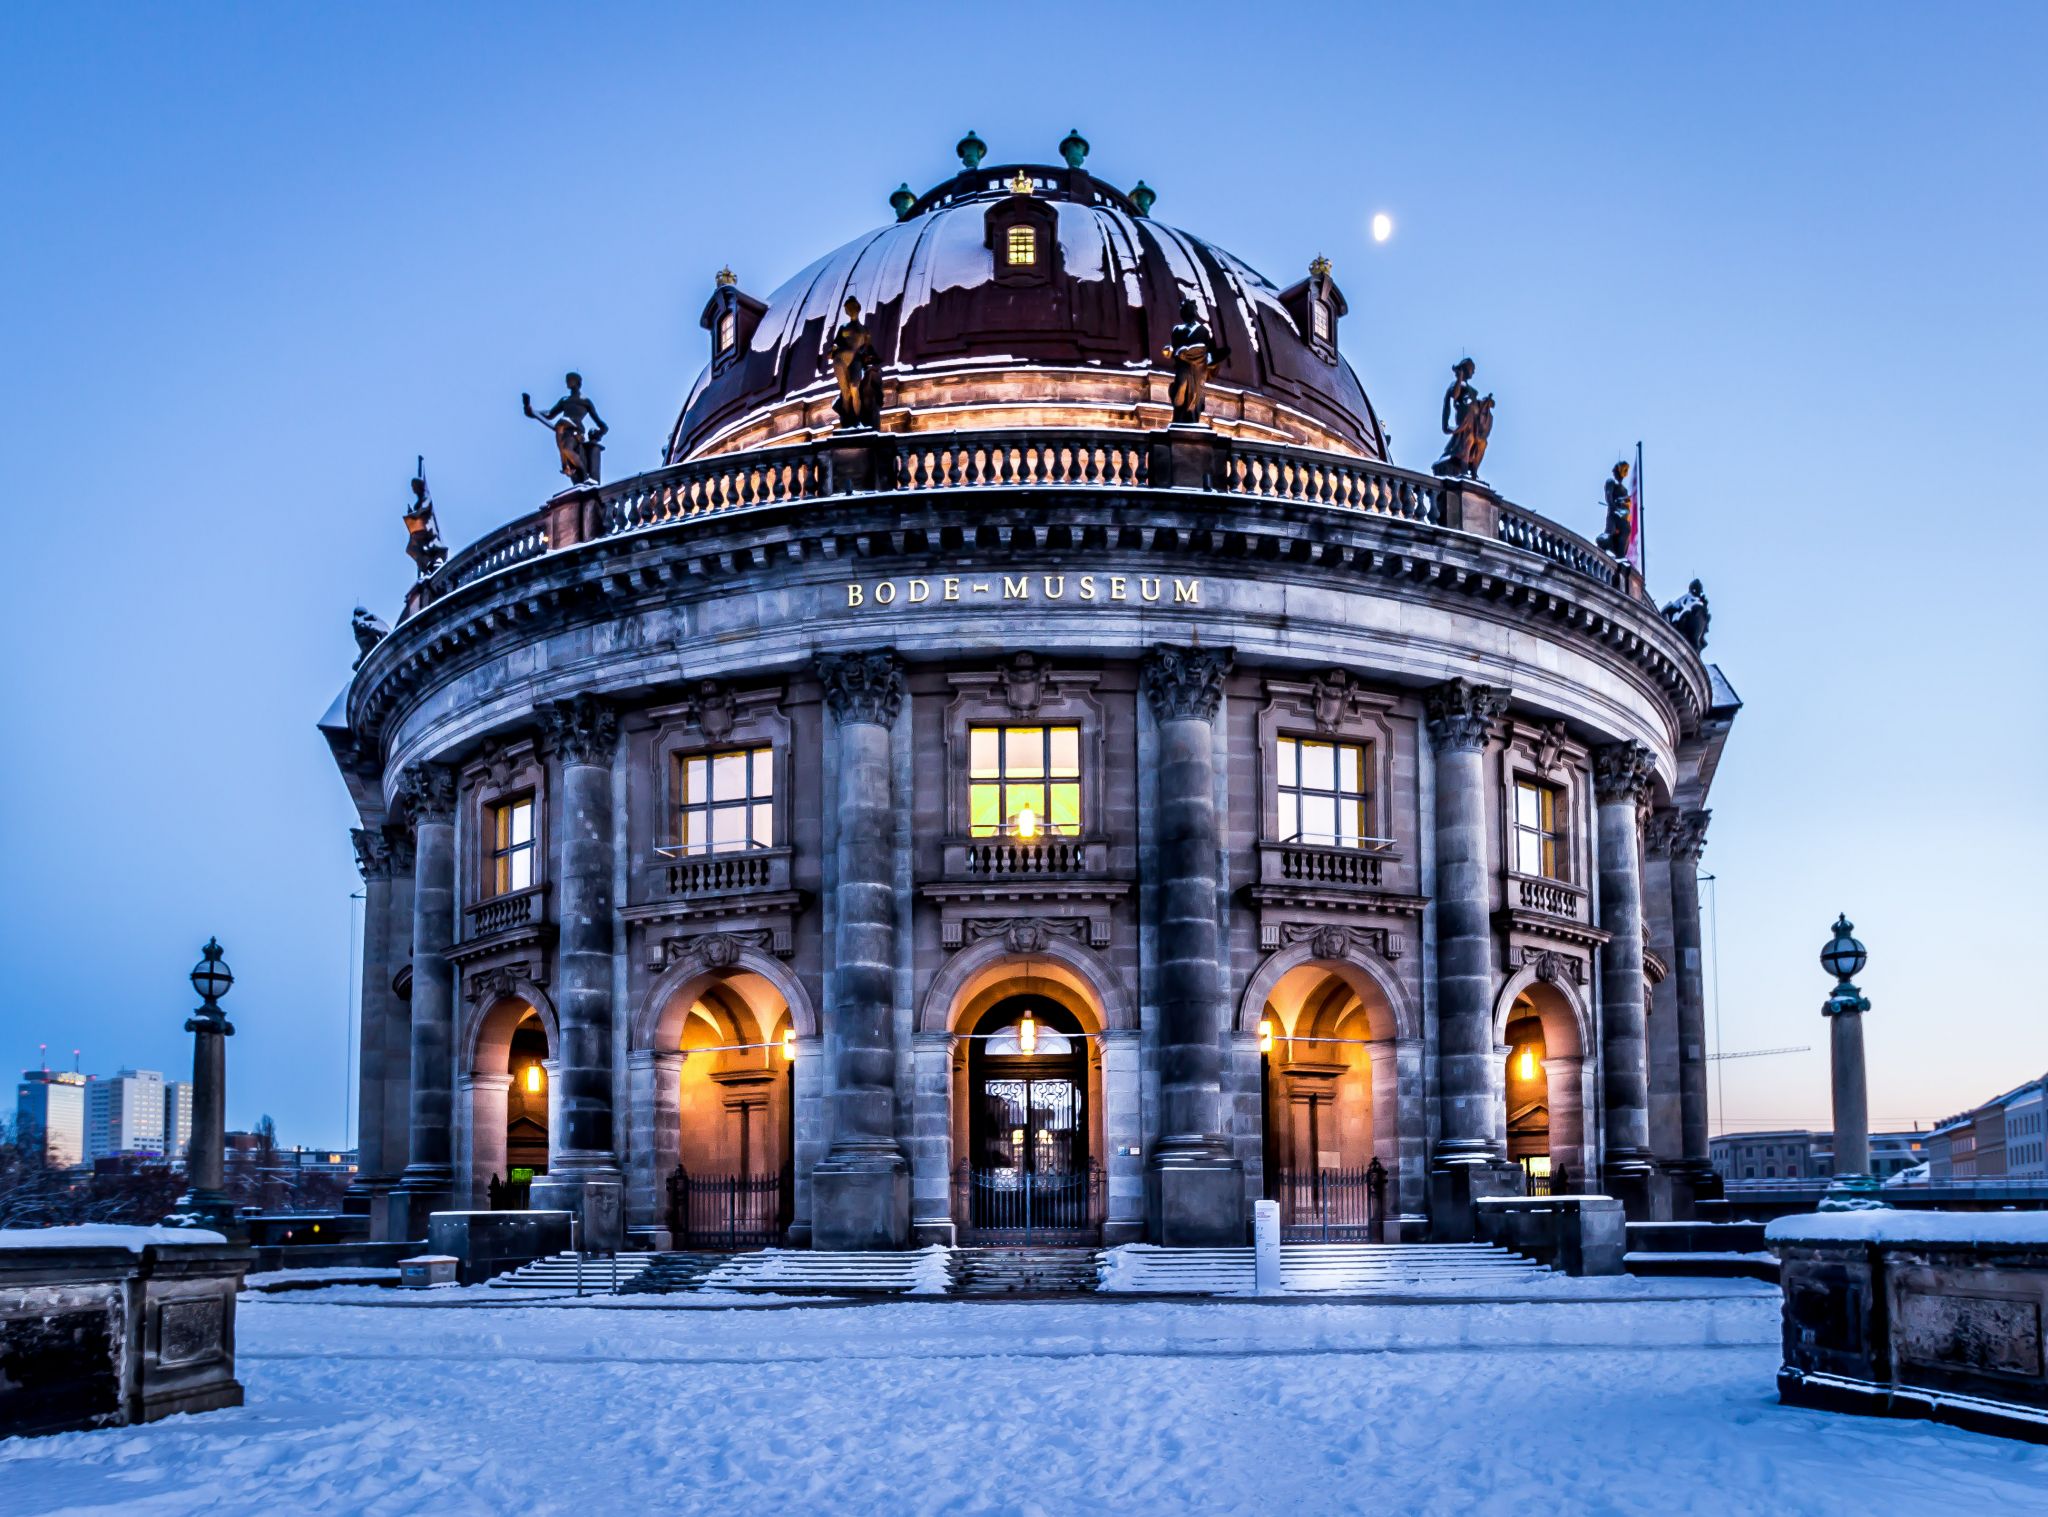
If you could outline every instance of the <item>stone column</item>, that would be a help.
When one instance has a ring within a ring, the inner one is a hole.
[[[395,1181],[397,1165],[388,1151],[385,1121],[384,1090],[388,1076],[386,1056],[387,1027],[394,995],[391,944],[392,850],[382,829],[355,829],[351,832],[358,868],[364,882],[364,902],[358,1040],[357,1171],[342,1202],[346,1213],[371,1215],[373,1236],[379,1201]]]
[[[1232,650],[1158,646],[1143,664],[1143,687],[1157,724],[1157,967],[1161,1130],[1146,1171],[1148,1237],[1156,1244],[1175,1246],[1236,1246],[1245,1243],[1243,1174],[1223,1127],[1222,1042],[1228,1011],[1223,990],[1218,902],[1219,838],[1215,799],[1214,726]]]
[[[1673,914],[1673,938],[1679,1049],[1681,1170],[1696,1200],[1721,1196],[1722,1186],[1711,1156],[1706,1057],[1706,1011],[1698,884],[1698,864],[1711,814],[1703,809],[1681,812],[1671,847],[1670,879]]]
[[[468,1105],[457,1124],[458,1135],[464,1137],[467,1153],[457,1154],[458,1200],[470,1210],[484,1210],[489,1208],[489,1185],[493,1178],[510,1181],[506,1131],[512,1075],[469,1072],[458,1077],[458,1094]]]
[[[555,997],[562,1048],[552,1051],[559,1070],[553,1087],[560,1128],[551,1129],[549,1170],[531,1189],[533,1208],[571,1211],[579,1219],[581,1247],[598,1252],[616,1251],[624,1243],[624,1192],[613,1110],[613,882],[612,762],[618,739],[617,711],[599,698],[583,695],[537,708],[544,736],[558,763],[558,779],[547,819],[559,862],[553,889],[559,934],[555,955]]]
[[[902,1248],[910,1238],[909,1167],[895,1134],[895,982],[897,919],[894,878],[891,734],[905,696],[904,672],[892,649],[821,658],[818,671],[838,736],[836,922],[825,1009],[827,1035],[836,1045],[836,1086],[831,1095],[830,1149],[813,1174],[811,1245],[822,1250]]]
[[[911,1151],[912,1179],[912,1232],[915,1245],[952,1244],[955,1240],[953,1205],[952,1075],[954,1035],[944,1032],[919,1032],[914,1035],[914,1073]]]
[[[1107,1189],[1103,1240],[1106,1247],[1143,1240],[1145,1223],[1145,1186],[1141,1120],[1140,1034],[1136,1028],[1117,1028],[1101,1033],[1103,1124],[1107,1153],[1103,1159]]]
[[[1549,1120],[1549,1152],[1551,1161],[1553,1193],[1589,1194],[1597,1191],[1595,1180],[1585,1169],[1584,1116],[1583,1100],[1584,1058],[1579,1056],[1548,1056],[1544,1059]],[[1561,1166],[1568,1172],[1561,1192],[1555,1181]]]
[[[402,1211],[393,1204],[396,1185],[408,1161],[412,1082],[410,985],[416,848],[412,828],[402,820],[388,823],[381,829],[390,857],[391,878],[386,916],[387,974],[381,987],[386,1012],[382,1043],[385,1078],[381,1093],[385,1186],[382,1194],[372,1194],[371,1237],[378,1242],[405,1238]],[[397,989],[402,976],[408,988],[402,996]]]
[[[455,939],[455,770],[446,764],[421,762],[401,776],[399,800],[413,828],[415,847],[412,942],[410,1158],[393,1199],[393,1220],[407,1240],[427,1238],[429,1214],[453,1205],[452,1122],[456,999],[455,969],[446,956]]]
[[[1662,980],[1646,983],[1646,1058],[1650,1145],[1660,1167],[1676,1180],[1682,1169],[1681,1068],[1672,881],[1681,866],[1673,854],[1680,814],[1673,808],[1659,806],[1640,818],[1644,923],[1647,949],[1667,966]],[[1684,1190],[1683,1184],[1674,1184],[1674,1205]],[[1679,1219],[1691,1217],[1687,1210]]]
[[[1494,973],[1488,840],[1486,747],[1494,724],[1506,714],[1508,692],[1455,678],[1425,693],[1426,724],[1434,758],[1436,890],[1435,897],[1438,1053],[1441,1123],[1430,1175],[1431,1237],[1437,1241],[1468,1241],[1477,1235],[1472,1202],[1482,1196],[1518,1192],[1495,1140]]]
[[[628,1084],[632,1115],[627,1147],[630,1155],[629,1232],[648,1236],[655,1247],[680,1247],[680,1243],[670,1237],[667,1215],[667,1181],[680,1158],[680,1077],[685,1057],[679,1052],[638,1048],[628,1055]]]
[[[1668,1220],[1668,1183],[1655,1167],[1649,1139],[1642,879],[1637,817],[1654,775],[1654,757],[1644,744],[1632,740],[1599,748],[1593,753],[1597,814],[1597,845],[1601,924],[1611,939],[1600,951],[1602,1004],[1602,1085],[1605,1113],[1603,1183],[1608,1193],[1623,1201],[1629,1220]]]
[[[791,1247],[807,1247],[811,1245],[812,1177],[829,1144],[828,1121],[824,1089],[826,1073],[824,1039],[819,1036],[797,1038],[793,1090],[795,1105],[794,1130],[794,1192],[793,1213],[788,1242]]]

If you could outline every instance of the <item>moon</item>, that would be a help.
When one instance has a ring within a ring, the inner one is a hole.
[[[1391,236],[1393,228],[1392,218],[1385,212],[1374,213],[1371,222],[1371,233],[1375,242],[1382,243],[1388,241]]]

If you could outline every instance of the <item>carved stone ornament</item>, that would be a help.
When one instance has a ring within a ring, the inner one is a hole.
[[[487,783],[495,788],[502,789],[511,784],[515,767],[509,755],[510,744],[505,739],[489,739],[484,743],[480,757]]]
[[[1549,773],[1554,772],[1561,761],[1568,739],[1566,724],[1561,718],[1546,724],[1534,750],[1534,761],[1539,770]]]
[[[705,680],[700,684],[698,693],[692,705],[694,717],[705,738],[712,743],[722,743],[732,734],[736,717],[736,703],[729,687],[716,680]]]
[[[390,631],[389,625],[365,607],[359,605],[352,610],[351,629],[359,650],[356,667],[360,666],[361,662]]]
[[[1143,688],[1158,721],[1194,719],[1212,723],[1219,709],[1224,677],[1231,671],[1235,651],[1229,648],[1186,648],[1158,643],[1142,665]]]
[[[422,761],[410,766],[401,777],[398,789],[398,803],[408,819],[415,827],[428,823],[452,824],[456,805],[456,773],[451,765]]]
[[[416,842],[410,827],[402,822],[386,823],[382,831],[389,854],[392,878],[403,878],[413,874],[416,863]]]
[[[1311,684],[1314,720],[1319,733],[1329,735],[1335,733],[1343,721],[1351,715],[1358,702],[1359,692],[1344,671],[1334,669],[1314,679]]]
[[[1046,693],[1047,681],[1044,667],[1036,657],[1028,652],[1019,652],[1010,664],[1001,669],[998,675],[1006,703],[1012,712],[1024,718],[1035,715]]]
[[[769,928],[733,932],[713,932],[684,937],[668,938],[663,945],[665,965],[673,965],[693,959],[707,969],[726,970],[738,963],[744,948],[754,948],[766,953],[775,952],[775,934]]]
[[[520,984],[534,979],[531,965],[522,962],[501,965],[473,973],[465,979],[465,998],[473,1004],[482,1004],[520,995]]]
[[[1524,967],[1532,967],[1538,980],[1548,984],[1570,983],[1582,987],[1586,978],[1584,961],[1572,955],[1562,954],[1552,950],[1525,945],[1521,950],[1521,962]]]
[[[547,743],[564,765],[609,766],[618,741],[618,712],[607,702],[591,695],[580,695],[569,699],[540,704],[536,709]]]
[[[1504,716],[1508,705],[1508,691],[1455,678],[1425,691],[1426,724],[1434,746],[1456,750],[1475,750],[1484,748],[1494,724]]]
[[[1640,741],[1632,739],[1593,750],[1595,793],[1602,803],[1625,800],[1640,803],[1647,794],[1655,774],[1655,760],[1651,750]]]
[[[1645,853],[1652,858],[1667,858],[1672,856],[1675,841],[1680,829],[1681,821],[1679,813],[1669,808],[1661,808],[1653,811],[1643,830],[1643,842]]]
[[[838,723],[855,723],[892,727],[900,711],[905,694],[904,672],[893,647],[861,653],[824,655],[818,661],[817,672],[824,689],[825,703]]]
[[[1023,955],[1043,952],[1054,937],[1080,942],[1087,940],[1088,922],[1079,918],[1010,917],[968,919],[964,924],[963,938],[967,942],[976,942],[999,937],[1011,953]]]
[[[1262,934],[1262,946],[1270,951],[1306,943],[1315,957],[1327,960],[1356,959],[1369,954],[1390,963],[1402,957],[1403,946],[1399,935],[1383,927],[1364,927],[1309,923],[1284,923],[1275,931],[1268,927]]]
[[[1672,857],[1697,861],[1703,850],[1712,814],[1710,810],[1695,810],[1679,813],[1671,846]]]
[[[381,831],[365,829],[351,829],[351,836],[359,871],[365,882],[391,879],[393,863],[391,843]]]

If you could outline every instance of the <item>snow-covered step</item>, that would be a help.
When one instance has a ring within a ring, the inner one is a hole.
[[[1281,1249],[1281,1283],[1284,1290],[1307,1293],[1377,1293],[1475,1288],[1490,1285],[1511,1286],[1549,1278],[1553,1272],[1493,1245],[1385,1245],[1289,1244]],[[1251,1248],[1179,1249],[1137,1244],[1104,1251],[1100,1287],[1104,1292],[1180,1294],[1250,1294],[1255,1288],[1255,1259]]]
[[[494,1287],[521,1289],[577,1289],[579,1285],[587,1293],[604,1293],[628,1287],[650,1268],[655,1256],[648,1253],[624,1253],[614,1256],[581,1258],[574,1252],[565,1253],[536,1260],[492,1279],[489,1284]]]
[[[1026,1294],[1084,1293],[1095,1291],[1098,1272],[1097,1253],[1094,1249],[1020,1246],[961,1247],[954,1252],[956,1294],[978,1296]]]
[[[951,1289],[951,1249],[936,1245],[915,1251],[834,1252],[811,1250],[772,1249],[731,1256],[705,1275],[697,1288],[710,1291],[945,1294]]]

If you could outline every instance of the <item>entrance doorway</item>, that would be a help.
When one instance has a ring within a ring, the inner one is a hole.
[[[1090,1151],[1088,1055],[1083,1029],[1074,1014],[1048,996],[1028,992],[1005,997],[986,1011],[969,1037],[967,1064],[968,1137],[966,1154],[956,1172],[956,1211],[963,1243],[1085,1244],[1100,1241],[1102,1187],[1100,1163]]]

